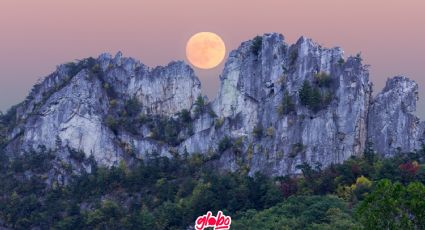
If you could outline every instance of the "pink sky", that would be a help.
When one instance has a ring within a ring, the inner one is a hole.
[[[221,36],[229,50],[234,49],[243,41],[267,32],[278,32],[283,34],[290,43],[295,42],[298,37],[304,35],[327,47],[339,46],[343,48],[347,56],[361,51],[365,62],[371,65],[371,79],[375,85],[375,91],[381,89],[387,77],[403,74],[417,81],[420,85],[420,95],[423,99],[419,103],[420,114],[425,118],[425,82],[423,69],[425,65],[425,0],[295,0],[291,1],[279,0],[272,1],[224,0],[205,1],[195,0],[118,0],[0,0],[0,110],[5,110],[10,106],[23,100],[32,86],[39,78],[51,73],[58,64],[90,56],[96,57],[103,52],[116,53],[119,49],[127,56],[135,57],[150,66],[164,65],[173,60],[185,60],[185,43],[195,32],[206,31],[215,32]],[[203,85],[203,90],[211,98],[215,96],[218,85],[218,78],[223,66],[223,64],[212,70],[195,70]]]

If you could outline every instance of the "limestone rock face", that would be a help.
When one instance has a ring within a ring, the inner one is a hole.
[[[416,102],[418,99],[418,85],[414,81],[402,76],[397,76],[387,80],[385,88],[373,100],[369,111],[368,140],[372,142],[376,150],[380,153],[386,155],[391,155],[398,151],[405,152],[412,151],[416,149],[420,149],[423,142],[424,130],[425,124],[414,115],[412,113],[416,111]]]
[[[131,58],[123,58],[119,52],[114,58],[107,54],[103,54],[97,59],[88,59],[81,61],[77,64],[67,64],[58,67],[57,71],[35,86],[25,102],[18,107],[16,116],[19,123],[8,136],[11,141],[8,147],[11,152],[18,152],[36,149],[40,146],[55,150],[66,148],[82,151],[88,156],[93,155],[97,162],[104,165],[115,165],[123,158],[122,140],[133,142],[139,152],[159,151],[165,154],[169,151],[163,151],[160,144],[147,140],[141,141],[139,137],[129,136],[121,133],[115,134],[105,123],[105,116],[113,105],[113,101],[117,102],[124,101],[130,98],[136,98],[145,111],[155,114],[171,115],[183,109],[190,109],[197,96],[201,94],[199,81],[190,67],[182,62],[172,62],[168,66],[150,69]]]
[[[247,170],[251,173],[260,172],[269,175],[282,175],[298,173],[296,166],[304,162],[323,166],[344,161],[351,156],[362,154],[367,142],[372,142],[380,154],[389,155],[399,151],[413,151],[421,146],[425,125],[411,113],[415,111],[418,84],[404,77],[390,79],[383,91],[373,98],[367,66],[363,65],[359,56],[345,58],[340,48],[325,48],[309,39],[302,37],[294,44],[287,44],[281,34],[271,33],[242,43],[240,47],[230,53],[220,78],[220,87],[216,98],[209,102],[201,99],[201,84],[191,67],[181,62],[172,62],[164,67],[150,68],[131,58],[123,57],[120,52],[116,55],[102,54],[97,59],[91,58],[58,66],[57,70],[35,86],[25,101],[14,108],[14,121],[8,129],[6,151],[12,155],[42,147],[56,152],[60,158],[70,161],[71,152],[80,151],[88,157],[92,156],[97,163],[108,166],[116,165],[122,160],[129,161],[155,153],[165,156],[186,153],[201,153],[220,170]]]
[[[221,77],[221,87],[214,105],[215,112],[221,116],[239,120],[240,124],[229,127],[231,135],[246,140],[246,148],[252,147],[253,157],[248,163],[252,171],[260,171],[275,175],[281,175],[296,172],[295,166],[303,162],[313,163],[318,162],[324,165],[343,161],[352,155],[360,154],[363,150],[366,137],[366,120],[371,91],[367,70],[360,62],[358,58],[343,59],[343,52],[340,48],[327,49],[302,36],[294,46],[286,44],[282,35],[274,34],[266,34],[260,39],[256,39],[244,43],[236,50],[231,53]],[[319,87],[322,95],[329,94],[329,102],[317,111],[313,111],[301,103],[299,92],[305,80],[314,86],[318,76],[325,76],[330,79],[327,87]],[[279,112],[285,93],[289,96],[294,106],[294,110],[286,114]],[[263,127],[263,133],[260,138],[252,136],[256,127]],[[254,43],[262,41],[257,55],[253,50]]]
[[[201,93],[201,85],[199,79],[194,75],[194,71],[187,65],[182,62],[172,62],[164,67],[161,66],[151,69],[131,58],[123,58],[120,52],[114,58],[106,54],[100,56],[98,61],[102,64],[102,70],[106,72],[104,79],[109,86],[113,88],[120,98],[136,97],[141,103],[145,112],[156,114],[172,115],[184,109],[190,109],[195,100]]]

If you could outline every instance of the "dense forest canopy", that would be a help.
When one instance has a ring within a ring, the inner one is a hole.
[[[54,154],[47,150],[33,152],[11,159],[2,153],[0,173],[0,226],[16,229],[29,229],[34,227],[44,229],[183,229],[193,226],[197,217],[209,211],[216,213],[220,210],[226,215],[232,217],[232,229],[406,229],[423,229],[425,225],[425,203],[422,199],[425,195],[425,150],[409,153],[400,153],[391,158],[379,158],[370,145],[364,153],[363,157],[353,157],[343,163],[324,168],[320,164],[312,165],[304,164],[297,166],[302,173],[298,175],[270,178],[260,174],[248,175],[245,169],[235,172],[217,172],[203,155],[177,154],[171,159],[154,154],[149,155],[147,160],[138,162],[131,166],[121,162],[118,167],[106,168],[97,166],[94,160],[89,158],[83,160],[92,165],[92,172],[73,176],[64,184],[48,180],[50,170],[58,163]]]

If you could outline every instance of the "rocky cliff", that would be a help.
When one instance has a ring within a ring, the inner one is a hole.
[[[373,100],[369,108],[368,125],[368,134],[369,140],[373,143],[376,150],[383,155],[391,155],[397,152],[407,152],[422,148],[423,143],[425,123],[421,121],[412,113],[416,111],[416,102],[418,99],[418,86],[414,81],[402,76],[397,76],[388,80],[384,88]]]
[[[231,52],[220,77],[220,87],[217,97],[210,102],[201,96],[201,86],[191,67],[181,62],[173,62],[164,67],[150,68],[131,58],[124,58],[120,52],[114,57],[108,54],[101,54],[97,59],[91,58],[59,66],[56,71],[35,86],[25,101],[13,108],[8,114],[8,126],[4,148],[11,155],[39,149],[48,149],[54,151],[65,161],[77,165],[78,154],[92,158],[100,164],[109,166],[154,154],[169,156],[186,153],[199,153],[219,168],[225,170],[247,169],[251,174],[258,171],[270,175],[283,175],[297,172],[296,166],[302,163],[327,165],[343,161],[353,155],[361,155],[367,142],[373,143],[376,150],[381,154],[390,155],[398,151],[413,151],[421,146],[425,126],[414,115],[417,97],[417,84],[403,76],[390,79],[382,92],[372,99],[372,85],[369,81],[367,66],[363,65],[360,56],[344,58],[341,48],[325,48],[302,36],[294,45],[287,44],[282,35],[273,33],[263,35],[242,43],[239,48]]]

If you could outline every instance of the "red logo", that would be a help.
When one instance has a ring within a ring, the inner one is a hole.
[[[211,227],[215,230],[230,229],[231,222],[231,218],[230,216],[226,216],[220,211],[218,211],[217,216],[213,216],[211,212],[209,210],[206,215],[200,216],[196,219],[195,228],[197,230],[203,230],[206,228]]]

